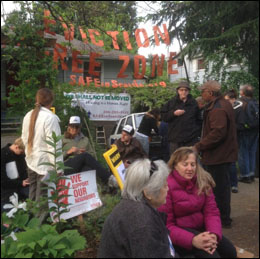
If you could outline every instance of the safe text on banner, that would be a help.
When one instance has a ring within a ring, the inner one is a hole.
[[[86,93],[64,93],[65,96],[72,98],[72,106],[81,106],[87,113],[90,120],[101,121],[117,121],[122,117],[126,115],[130,114],[130,110],[131,98],[129,94],[114,94],[92,93]]]
[[[70,187],[58,195],[64,195],[68,196],[61,199],[60,202],[70,205],[66,208],[68,208],[70,212],[63,213],[61,216],[62,219],[68,219],[77,216],[95,209],[103,205],[99,197],[96,181],[96,173],[95,169],[90,171],[87,171],[79,173],[73,174],[66,177],[69,179],[62,179],[59,184],[65,186]],[[53,222],[55,221],[55,212],[51,212],[50,215]],[[52,190],[48,188],[48,197],[52,196]],[[49,208],[56,206],[53,202],[49,202]],[[49,183],[49,186],[54,187],[54,183]]]

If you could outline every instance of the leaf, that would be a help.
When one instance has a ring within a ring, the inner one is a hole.
[[[37,243],[43,248],[45,245],[47,241],[44,239],[37,241]]]
[[[36,243],[34,242],[29,242],[31,243],[27,244],[33,251],[36,245]]]
[[[38,218],[34,218],[32,219],[31,219],[27,225],[28,228],[33,228],[34,229],[38,227],[39,225],[40,227],[40,220]]]
[[[53,167],[55,167],[55,165],[51,163],[45,162],[38,164],[40,166],[41,165],[45,165]]]

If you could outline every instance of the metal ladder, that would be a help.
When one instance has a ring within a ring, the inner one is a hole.
[[[106,146],[107,142],[106,144],[106,139],[105,130],[103,126],[100,126],[96,127],[96,143],[102,145]]]

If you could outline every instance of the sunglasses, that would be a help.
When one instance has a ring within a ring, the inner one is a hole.
[[[151,162],[150,174],[150,178],[154,172],[158,170],[158,166],[152,161]]]

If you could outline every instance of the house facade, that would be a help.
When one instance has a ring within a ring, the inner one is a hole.
[[[201,85],[205,80],[204,81],[205,72],[205,62],[203,58],[201,57],[195,58],[191,60],[186,57],[185,56],[185,61],[190,82],[199,82]],[[174,65],[174,69],[178,69],[178,74],[174,74],[170,75],[170,82],[173,82],[180,79],[186,78],[186,73],[183,60],[182,59],[178,59],[176,64]],[[236,64],[232,65],[228,68],[229,73],[231,71],[236,71],[240,70],[240,69],[239,65]],[[212,63],[209,64],[209,69],[211,69],[212,65]]]

